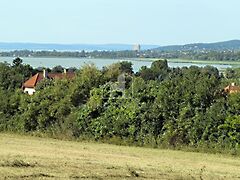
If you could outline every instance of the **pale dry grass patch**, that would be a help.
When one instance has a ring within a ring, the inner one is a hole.
[[[23,136],[4,134],[0,134],[0,178],[11,179],[240,179],[240,158],[223,155],[219,155],[187,152],[168,150],[133,147],[111,145],[105,144],[67,141],[63,141],[52,139]]]

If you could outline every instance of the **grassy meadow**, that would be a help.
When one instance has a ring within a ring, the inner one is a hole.
[[[207,60],[200,60],[184,59],[167,59],[168,62],[175,63],[188,63],[208,65],[231,65],[233,67],[240,67],[240,61],[231,61],[233,60],[226,61],[222,61],[218,60],[220,61],[212,60],[213,61]],[[159,58],[137,58],[139,59],[130,58],[131,61],[142,61],[151,62],[161,59]],[[123,58],[122,61],[124,60]],[[162,60],[164,60],[163,58]]]
[[[0,134],[0,179],[89,179],[240,179],[240,158],[217,154],[207,154],[167,150],[133,147],[119,146],[106,144],[83,142],[64,141],[52,139],[8,134]]]

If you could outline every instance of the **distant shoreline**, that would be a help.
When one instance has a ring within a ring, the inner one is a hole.
[[[20,57],[23,59],[27,59],[32,58],[36,59],[40,58],[43,59],[47,58],[46,59],[50,58],[55,59],[87,59],[92,60],[90,59],[97,60],[111,60],[122,61],[126,61],[145,62],[153,62],[157,60],[163,60],[165,59],[158,58],[103,58],[85,57],[67,57],[47,56],[31,56],[29,57]],[[234,67],[232,68],[240,67],[240,61],[219,61],[199,60],[181,59],[166,59],[169,63],[182,63],[193,64],[197,64],[202,65],[200,64],[213,65],[229,65]],[[3,58],[10,58],[14,59],[16,57],[4,56],[0,56],[0,61],[2,57]]]
[[[118,60],[122,61],[126,60],[134,61],[151,62],[158,60],[165,60],[165,59],[157,58],[104,58],[86,57],[75,57],[67,56],[63,57],[53,56],[32,56],[28,57],[19,57],[23,59],[28,58],[50,58],[57,59],[55,58],[64,59],[69,59],[67,58],[76,59],[90,59],[113,60]],[[182,59],[166,59],[169,62],[180,63],[186,63],[203,64],[214,64],[231,65],[240,65],[240,61],[218,61],[200,60]],[[4,56],[0,56],[0,58],[15,58],[17,57]]]

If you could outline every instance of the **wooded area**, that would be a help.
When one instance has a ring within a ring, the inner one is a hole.
[[[98,70],[94,64],[88,64],[76,71],[75,79],[59,79],[55,80],[47,79],[37,85],[36,92],[32,97],[23,93],[21,87],[23,82],[38,71],[27,65],[22,64],[22,59],[16,58],[12,65],[5,63],[0,63],[0,131],[21,132],[35,134],[42,133],[56,138],[89,139],[107,142],[156,147],[160,146],[180,148],[184,146],[196,148],[204,147],[221,151],[228,150],[235,154],[239,151],[240,135],[240,93],[227,94],[222,90],[233,81],[239,83],[240,69],[228,69],[224,76],[216,68],[209,66],[202,68],[194,66],[181,68],[172,68],[168,67],[167,61],[154,61],[150,68],[142,67],[136,74],[132,70],[132,64],[128,62],[120,62]]]

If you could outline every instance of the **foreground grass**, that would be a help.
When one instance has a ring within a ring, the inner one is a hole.
[[[218,155],[165,150],[121,146],[93,143],[75,142],[63,141],[51,139],[23,136],[4,134],[0,134],[0,179],[86,179],[84,178],[93,179],[240,179],[240,158],[223,155]]]

